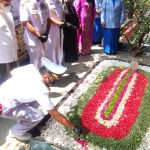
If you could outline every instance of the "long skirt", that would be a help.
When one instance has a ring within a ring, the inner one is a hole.
[[[104,52],[108,54],[113,54],[117,52],[119,43],[120,33],[120,28],[108,29],[110,28],[105,28],[103,29],[104,37]]]
[[[90,31],[84,30],[82,30],[78,29],[78,48],[79,54],[86,55],[86,54],[90,54],[91,52],[92,38],[92,29],[88,30]]]
[[[94,26],[93,31],[92,37],[92,41],[97,43],[101,43],[101,41],[103,37],[103,29],[101,23],[101,18],[95,18]]]
[[[71,63],[77,61],[78,59],[77,53],[78,51],[77,35],[77,30],[71,29],[73,30],[70,30],[64,29],[64,39],[63,48],[65,55],[65,62],[69,62]]]
[[[93,23],[92,20],[93,20],[92,18],[93,8],[91,4],[90,3],[89,7],[85,7],[84,5],[84,9],[81,9],[80,16],[80,22],[82,29],[78,29],[77,35],[78,41],[78,50],[80,54],[84,55],[89,54],[91,53],[92,37],[92,28],[93,30],[92,23]],[[87,15],[84,14],[86,13]]]

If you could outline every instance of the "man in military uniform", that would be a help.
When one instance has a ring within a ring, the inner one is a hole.
[[[22,21],[24,23],[25,27],[24,40],[27,46],[28,51],[30,58],[30,63],[33,64],[39,68],[41,67],[41,58],[46,55],[45,54],[46,52],[45,53],[47,42],[48,36],[50,28],[50,20],[49,9],[47,3],[44,1],[46,0],[22,0],[20,6],[20,21]]]
[[[51,24],[51,29],[49,34],[50,38],[50,41],[48,45],[47,54],[47,58],[51,60],[52,61],[57,64],[61,64],[62,63],[63,55],[63,30],[60,28],[64,27],[64,22],[62,20],[64,19],[64,15],[61,1],[59,0],[50,0],[49,2],[48,0],[48,5],[49,9]]]
[[[41,110],[37,109],[39,105],[44,109],[57,121],[63,125],[73,130],[76,134],[80,135],[82,133],[82,129],[79,125],[75,125],[69,121],[60,113],[57,110],[54,106],[50,99],[50,94],[49,87],[53,85],[58,79],[58,75],[59,75],[63,74],[66,70],[67,68],[56,64],[52,62],[45,58],[42,58],[42,62],[44,66],[42,66],[39,70],[33,65],[32,64],[14,69],[11,73],[13,77],[8,80],[0,86],[0,110],[2,109],[1,116],[2,117],[10,119],[14,119],[19,120],[10,130],[10,134],[14,137],[21,141],[23,141],[30,140],[31,136],[31,134],[27,132],[32,129],[34,127],[42,120],[44,116]]]

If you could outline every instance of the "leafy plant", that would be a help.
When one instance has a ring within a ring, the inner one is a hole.
[[[125,37],[128,43],[129,47],[129,54],[131,58],[135,58],[137,54],[138,54],[147,49],[149,47],[145,47],[144,44],[146,43],[150,43],[149,37],[148,35],[150,31],[150,17],[148,13],[150,9],[149,0],[127,0],[125,1],[126,5],[126,10],[127,18],[131,19],[128,24],[123,27],[122,26],[122,31],[126,30],[126,32],[122,32],[122,36]]]

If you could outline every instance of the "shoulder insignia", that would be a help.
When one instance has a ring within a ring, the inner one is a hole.
[[[22,3],[21,6],[22,10],[24,8],[25,4],[26,3]]]
[[[21,5],[22,10],[24,8],[25,4],[30,2],[30,0],[22,0]]]
[[[37,19],[38,19],[38,11],[34,4],[32,6],[32,11],[34,15],[34,18]]]

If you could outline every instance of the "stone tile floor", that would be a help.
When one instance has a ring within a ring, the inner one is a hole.
[[[67,92],[71,90],[78,81],[79,80],[83,77],[90,68],[92,66],[98,61],[100,61],[111,58],[114,59],[118,59],[123,60],[128,62],[131,60],[130,59],[127,52],[119,51],[118,51],[116,55],[105,55],[107,54],[103,53],[103,49],[102,47],[98,47],[95,45],[96,46],[92,46],[92,50],[90,55],[80,56],[77,62],[71,64],[69,63],[64,63],[64,67],[65,65],[68,69],[64,75],[62,76],[60,81],[56,83],[54,87],[51,87],[51,99],[55,106],[64,96],[65,96]],[[5,118],[0,118],[0,150],[24,150],[27,148],[28,144],[26,143],[20,142],[13,138],[11,138],[8,136],[9,128],[14,125],[16,121],[12,120],[4,119]],[[139,55],[136,59],[142,64],[150,65],[150,61],[149,56],[141,55]],[[46,113],[46,111],[43,112]]]

